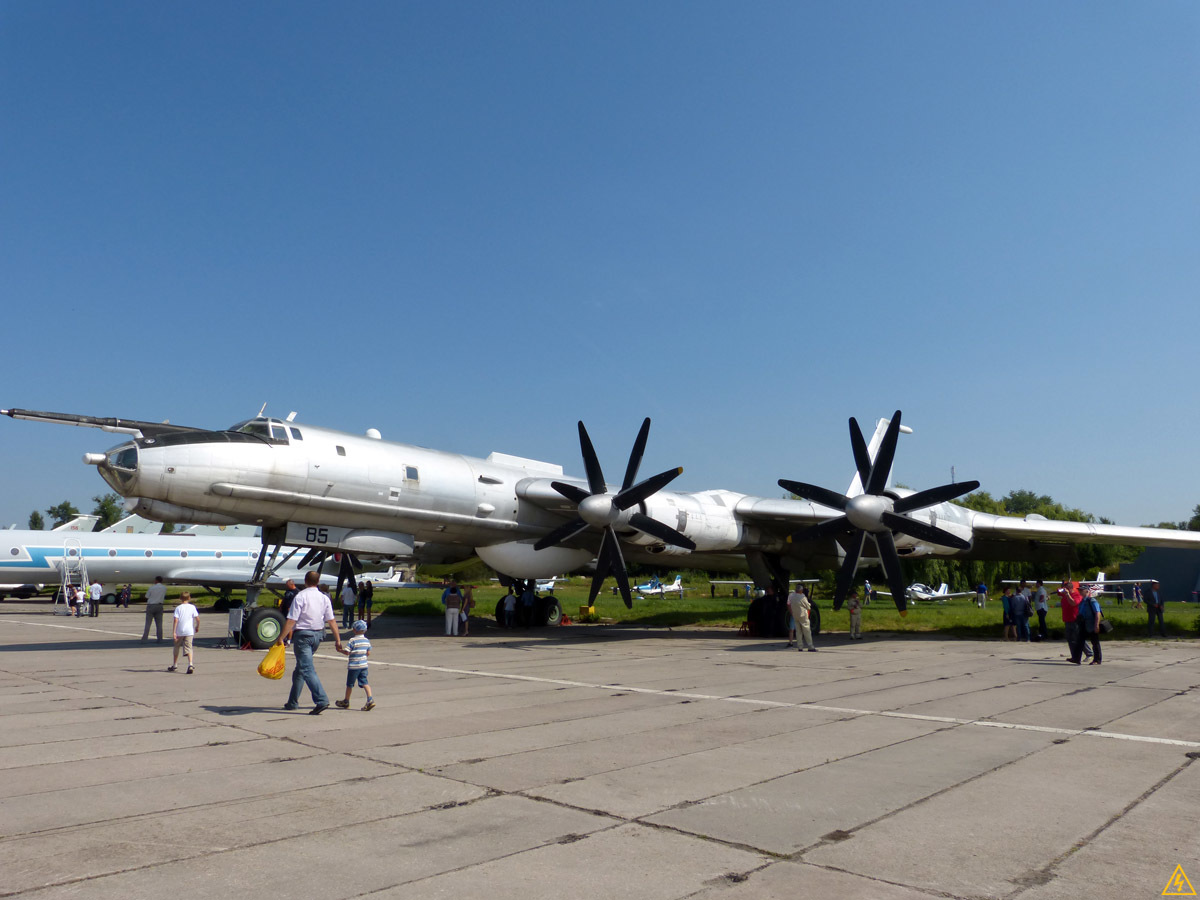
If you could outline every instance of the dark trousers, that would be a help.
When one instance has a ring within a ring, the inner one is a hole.
[[[1157,617],[1160,635],[1165,637],[1165,625],[1163,615],[1163,606],[1147,604],[1146,608],[1148,615],[1148,635],[1153,635],[1153,631],[1155,619]]]
[[[1064,629],[1072,661],[1079,661],[1084,654],[1091,656],[1094,652],[1087,647],[1082,626],[1078,619],[1072,622],[1064,623]]]
[[[1089,655],[1093,656],[1093,662],[1098,663],[1102,662],[1102,653],[1099,638],[1099,633],[1096,631],[1088,631],[1083,627],[1079,627],[1079,644],[1082,651],[1087,652],[1084,644],[1090,642],[1091,648]]]
[[[1038,629],[1039,636],[1043,639],[1048,638],[1048,633],[1046,625],[1046,619],[1047,611],[1039,609],[1037,612],[1039,622]]]

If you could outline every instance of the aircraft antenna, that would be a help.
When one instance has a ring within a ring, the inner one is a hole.
[[[262,417],[266,407],[267,403],[265,401],[264,403],[260,409],[259,414],[258,412],[257,417]]]

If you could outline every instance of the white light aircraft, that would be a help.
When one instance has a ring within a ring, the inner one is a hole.
[[[681,575],[676,574],[674,582],[663,584],[656,576],[652,576],[649,582],[638,585],[634,588],[635,592],[643,596],[664,596],[670,593],[675,593],[682,597],[684,590]]]
[[[950,592],[947,583],[943,582],[936,590],[929,586],[922,583],[914,583],[909,585],[906,591],[906,596],[909,601],[942,602],[951,599],[976,596],[975,591],[957,592]],[[889,591],[881,590],[876,590],[877,594],[891,596]]]
[[[606,578],[613,575],[626,604],[632,603],[625,560],[661,566],[665,560],[712,571],[749,571],[757,584],[786,585],[792,572],[839,566],[834,606],[841,606],[861,561],[872,558],[881,564],[899,610],[907,609],[901,558],[944,557],[1056,562],[1069,558],[1071,543],[1101,543],[1200,548],[1200,533],[1004,516],[973,511],[948,502],[979,487],[975,480],[916,491],[889,486],[901,421],[900,411],[879,423],[869,446],[854,419],[849,420],[856,479],[846,494],[783,478],[778,483],[801,499],[762,498],[726,490],[666,491],[681,468],[637,480],[651,421],[642,423],[620,485],[608,484],[583,422],[578,428],[586,478],[566,478],[560,465],[496,453],[484,459],[384,441],[373,428],[364,437],[261,415],[218,431],[161,423],[12,409],[0,411],[13,418],[91,427],[128,435],[130,439],[105,452],[84,454],[131,510],[147,518],[186,523],[255,524],[263,528],[263,544],[378,554],[416,562],[448,562],[476,555],[508,579],[537,579],[576,569],[596,558],[590,604]],[[562,613],[556,601],[542,608],[549,622]]]

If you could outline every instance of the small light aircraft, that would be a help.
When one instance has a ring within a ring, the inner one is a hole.
[[[908,586],[906,596],[909,601],[922,601],[929,602],[934,601],[943,603],[950,599],[976,596],[975,591],[957,592],[950,592],[947,583],[943,582],[936,590],[922,583],[913,583]],[[881,595],[892,596],[889,591],[878,590],[874,592]]]
[[[854,418],[848,422],[856,475],[847,493],[782,478],[778,484],[800,499],[761,498],[725,490],[690,492],[665,490],[683,469],[673,468],[638,481],[651,420],[642,422],[620,485],[609,485],[583,422],[577,427],[586,478],[568,478],[560,465],[493,452],[486,460],[385,441],[374,428],[360,436],[262,415],[216,430],[162,423],[16,409],[0,410],[11,418],[99,428],[130,438],[105,452],[84,455],[133,513],[168,522],[261,525],[263,547],[310,547],[315,552],[373,553],[416,562],[453,562],[475,555],[509,580],[545,578],[596,561],[589,604],[611,575],[627,605],[633,604],[625,560],[658,566],[668,559],[711,571],[749,572],[758,586],[774,583],[782,591],[792,572],[839,566],[834,608],[841,606],[861,561],[880,563],[900,612],[907,608],[901,558],[944,557],[1058,562],[1068,559],[1074,542],[1200,547],[1200,533],[993,515],[954,505],[950,501],[979,487],[975,480],[916,491],[891,486],[890,477],[901,426],[901,412],[879,422],[869,446]],[[554,621],[562,613],[556,601],[541,608],[543,621]],[[263,551],[255,584],[267,566]]]
[[[664,585],[657,576],[652,576],[648,582],[635,586],[634,591],[641,596],[664,596],[671,593],[677,594],[682,597],[684,590],[681,575],[676,574],[674,582]]]

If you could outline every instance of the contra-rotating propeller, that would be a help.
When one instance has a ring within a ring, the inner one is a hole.
[[[603,532],[589,597],[589,606],[593,604],[608,574],[614,575],[626,606],[632,608],[632,601],[627,572],[616,528],[631,528],[673,545],[694,551],[696,544],[678,531],[641,512],[629,512],[682,473],[682,468],[671,469],[634,484],[647,442],[651,419],[646,418],[634,443],[620,491],[609,493],[596,453],[583,422],[577,423],[589,490],[561,482],[552,482],[553,489],[576,505],[578,516],[543,537],[533,545],[538,550],[561,544],[592,526]]]
[[[851,497],[807,483],[779,479],[780,486],[805,499],[844,511],[842,515],[794,533],[791,539],[799,541],[822,540],[848,534],[852,535],[837,576],[834,609],[840,609],[849,593],[868,533],[874,539],[893,598],[901,615],[906,614],[906,585],[893,535],[901,534],[932,543],[957,549],[969,549],[969,542],[941,528],[910,518],[905,514],[956,498],[979,488],[979,481],[946,484],[898,498],[884,492],[892,465],[901,425],[901,412],[897,410],[889,423],[874,459],[870,455],[858,424],[852,416],[849,420],[851,442],[863,494]]]

